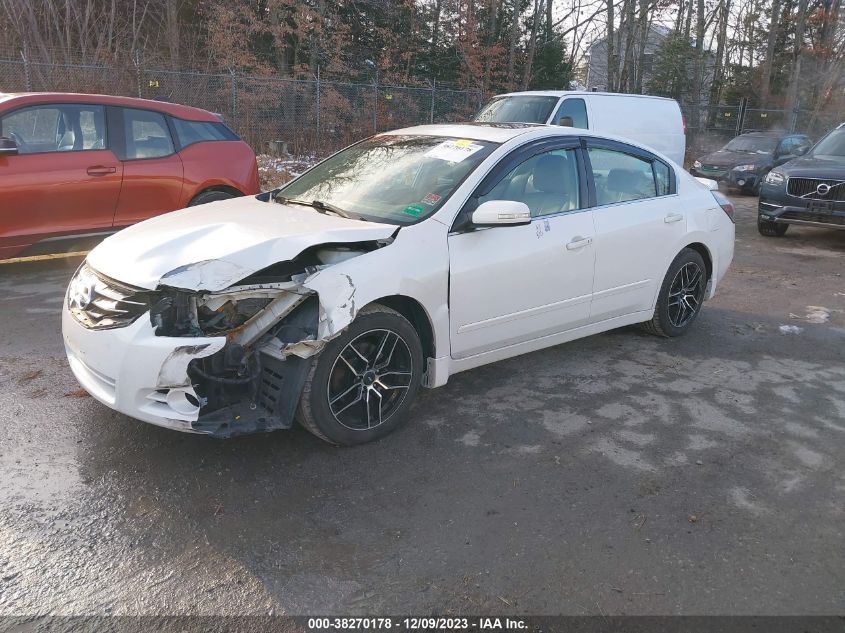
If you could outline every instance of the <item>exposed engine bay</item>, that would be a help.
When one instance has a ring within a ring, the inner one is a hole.
[[[221,292],[195,292],[163,286],[150,294],[149,318],[157,336],[178,337],[226,337],[226,342],[222,349],[212,355],[192,360],[188,366],[188,379],[196,394],[200,413],[193,429],[213,436],[222,437],[288,428],[292,425],[301,391],[315,356],[331,337],[319,338],[321,306],[317,293],[303,285],[309,277],[332,265],[391,244],[391,239],[363,243],[322,245],[308,249],[291,261],[278,263],[257,272]]]

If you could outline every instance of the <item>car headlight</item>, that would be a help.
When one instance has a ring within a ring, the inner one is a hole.
[[[785,175],[782,173],[774,170],[769,172],[765,179],[765,183],[770,185],[774,185],[776,186],[785,184],[786,179]]]
[[[697,160],[695,162],[694,160],[693,167],[695,169],[701,169],[702,165],[701,161]]]
[[[240,327],[257,315],[272,301],[272,295],[257,290],[253,296],[241,293],[233,294],[220,293],[202,296],[198,294],[179,291],[167,291],[160,294],[150,310],[150,320],[158,336],[220,336]]]
[[[743,172],[755,171],[757,168],[757,166],[753,164],[744,164],[746,165],[741,165],[734,167],[735,172],[736,171]]]
[[[67,305],[69,309],[85,309],[91,304],[95,297],[95,290],[98,279],[87,263],[83,263],[71,279],[67,292]]]

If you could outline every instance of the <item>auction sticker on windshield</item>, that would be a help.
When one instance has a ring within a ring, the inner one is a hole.
[[[441,143],[434,147],[425,154],[425,156],[455,163],[460,162],[482,149],[484,146],[467,139],[457,139],[455,140],[448,140]]]

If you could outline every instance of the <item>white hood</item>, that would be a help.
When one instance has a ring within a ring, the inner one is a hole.
[[[310,246],[326,243],[345,243],[389,238],[398,228],[393,225],[353,220],[320,213],[310,207],[263,202],[253,197],[243,197],[194,207],[162,215],[127,228],[106,239],[87,256],[88,264],[106,276],[136,287],[155,290],[160,284],[193,290],[221,291],[243,278],[272,264],[290,260]]]

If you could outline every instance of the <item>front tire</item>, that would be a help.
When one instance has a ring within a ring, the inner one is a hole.
[[[641,324],[648,333],[664,337],[675,337],[685,334],[699,315],[704,298],[707,281],[707,269],[701,253],[689,248],[684,248],[669,267],[660,290],[652,320]]]
[[[774,222],[762,219],[758,216],[757,224],[759,233],[764,236],[769,237],[783,237],[786,233],[789,226],[788,224]]]
[[[230,199],[235,197],[232,193],[224,191],[214,190],[203,192],[194,197],[187,206],[191,207],[217,201]]]
[[[419,336],[410,322],[397,312],[381,305],[373,305],[362,310],[348,328],[339,336],[329,342],[312,365],[300,398],[297,419],[304,428],[321,439],[334,444],[349,445],[361,444],[381,438],[402,425],[421,385],[423,369],[423,354]]]

